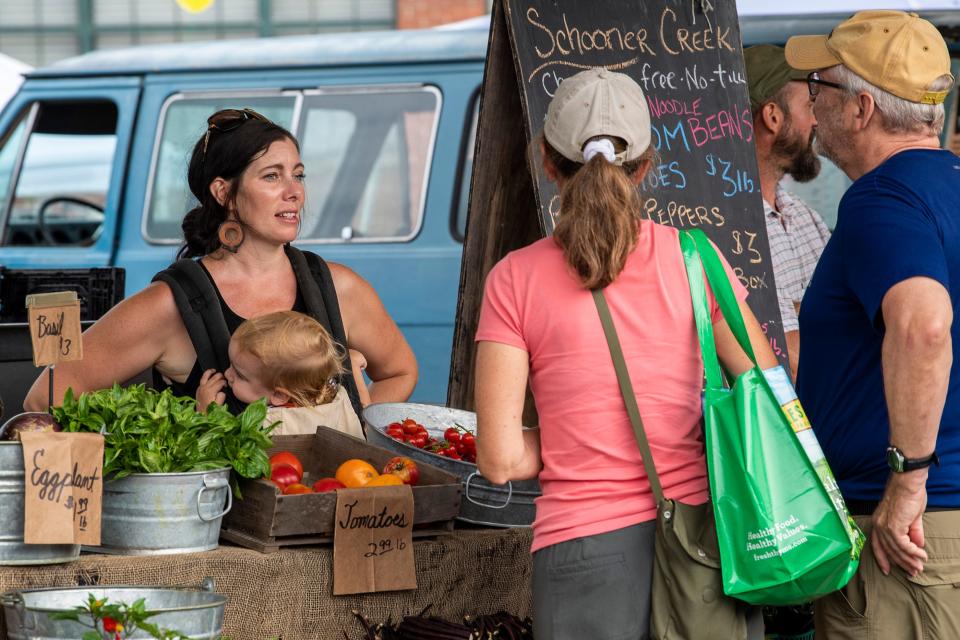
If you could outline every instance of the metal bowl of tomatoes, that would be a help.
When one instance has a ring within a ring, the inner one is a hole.
[[[475,461],[476,449],[476,413],[433,405],[412,403],[378,403],[367,406],[363,413],[367,441],[374,445],[395,451],[421,462],[435,466],[459,476],[463,487],[463,498],[458,519],[471,523],[502,527],[525,526],[532,524],[535,514],[534,499],[540,495],[540,486],[537,480],[518,481],[502,485],[491,484],[479,474]]]

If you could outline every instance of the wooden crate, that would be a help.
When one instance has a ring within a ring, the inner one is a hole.
[[[282,495],[269,480],[259,479],[239,482],[243,499],[235,500],[232,508],[223,521],[221,536],[225,540],[264,552],[274,551],[281,546],[325,543],[332,542],[336,505],[336,492]],[[332,476],[343,461],[354,458],[365,460],[379,470],[397,453],[367,443],[332,429],[320,426],[316,435],[275,436],[270,454],[281,451],[289,451],[295,454],[304,465],[304,484],[310,485],[319,478]],[[414,509],[414,536],[434,535],[452,530],[453,520],[459,512],[462,486],[457,476],[430,465],[417,462],[420,473],[419,483],[413,487]]]

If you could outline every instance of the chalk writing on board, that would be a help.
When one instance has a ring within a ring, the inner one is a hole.
[[[651,120],[651,145],[656,152],[653,164],[640,185],[642,217],[666,226],[703,229],[731,264],[736,279],[751,292],[748,301],[758,319],[768,324],[769,338],[778,346],[783,344],[753,141],[754,135],[735,0],[666,0],[660,3],[639,3],[634,0],[563,0],[503,0],[505,23],[509,31],[517,82],[530,140],[540,132],[550,99],[565,79],[587,68],[602,67],[630,75],[644,91]],[[535,173],[535,190],[543,232],[551,233],[562,210],[556,186],[543,175],[538,145],[532,145],[531,167]]]

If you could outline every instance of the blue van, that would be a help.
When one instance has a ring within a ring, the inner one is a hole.
[[[445,403],[471,164],[473,131],[488,35],[485,29],[461,31],[399,31],[165,45],[89,53],[32,72],[0,116],[0,265],[8,269],[124,267],[127,295],[147,285],[154,274],[172,262],[179,244],[181,217],[193,206],[185,178],[189,150],[205,129],[208,114],[225,107],[252,107],[291,130],[300,142],[307,172],[305,212],[298,245],[351,267],[371,283],[412,346],[421,366],[415,401]]]

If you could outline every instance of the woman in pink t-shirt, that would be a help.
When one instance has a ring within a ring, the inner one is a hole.
[[[651,166],[650,119],[642,89],[626,75],[593,68],[565,80],[549,105],[542,141],[545,174],[561,188],[561,212],[553,235],[507,255],[488,275],[477,335],[476,396],[478,419],[478,464],[483,476],[495,483],[539,477],[542,489],[533,526],[535,638],[645,638],[648,630],[653,541],[656,508],[590,290],[602,287],[619,335],[654,460],[666,497],[696,505],[709,499],[701,427],[701,394],[703,370],[688,283],[676,229],[642,220],[638,186]],[[737,375],[753,366],[736,342],[710,296],[718,356],[729,371]],[[727,266],[761,367],[776,366],[776,360],[745,300],[746,292]],[[540,428],[522,429],[521,418],[528,381],[536,403]],[[752,624],[751,637],[762,637],[762,624]]]

